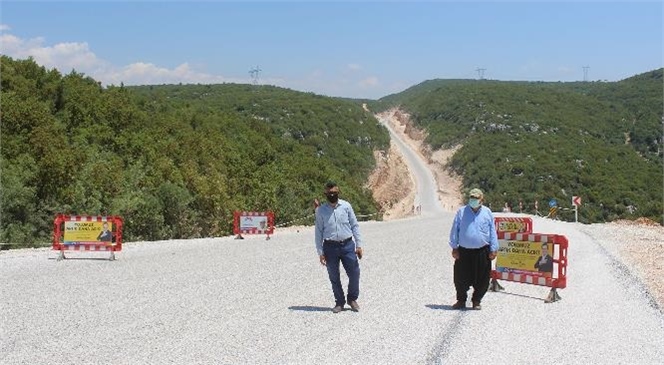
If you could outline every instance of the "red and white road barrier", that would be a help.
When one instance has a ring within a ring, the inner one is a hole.
[[[548,303],[557,301],[561,299],[556,289],[566,288],[567,258],[568,241],[565,236],[553,234],[505,232],[497,232],[499,243],[499,249],[496,261],[496,269],[491,271],[491,278],[490,291],[504,290],[497,280],[502,280],[549,287],[552,288],[544,301]]]
[[[264,212],[260,212],[234,211],[234,232],[239,238],[243,234],[266,234],[269,240],[269,235],[273,234],[274,230],[274,213],[270,211]]]
[[[496,270],[492,270],[491,277],[494,279],[498,279],[523,283],[546,286],[554,288],[566,288],[567,257],[568,241],[566,237],[562,235],[553,234],[531,233],[497,232],[498,238],[501,245],[501,249],[505,248],[505,243],[513,242],[515,246],[519,246],[523,247],[525,243],[536,243],[541,247],[544,242],[551,247],[553,266],[558,268],[551,272],[538,272],[533,269],[528,270],[521,267],[507,265],[503,267],[496,263]],[[528,249],[528,255],[533,255],[532,251]]]
[[[114,252],[122,250],[122,231],[123,221],[121,217],[115,216],[93,216],[71,215],[60,214],[55,217],[54,222],[53,240],[52,249],[60,252],[59,260],[65,258],[64,251],[110,251],[111,255],[110,259],[114,261],[115,257]]]
[[[523,217],[494,217],[494,224],[497,232],[504,232],[527,233],[532,233],[533,229],[533,223],[531,218]]]

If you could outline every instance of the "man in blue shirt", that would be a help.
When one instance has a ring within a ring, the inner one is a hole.
[[[320,205],[316,210],[315,219],[315,244],[321,265],[326,266],[335,298],[335,306],[332,311],[337,314],[342,311],[347,302],[353,311],[360,311],[357,301],[359,294],[359,284],[360,270],[358,258],[362,258],[362,243],[359,230],[359,225],[351,204],[339,198],[339,188],[335,182],[330,181],[325,184],[325,194],[329,203]],[[345,297],[341,282],[339,265],[341,261],[349,279],[348,288],[348,296]]]
[[[483,192],[478,188],[470,190],[468,204],[460,208],[456,213],[450,234],[449,244],[452,249],[452,255],[455,260],[454,267],[454,280],[457,301],[451,308],[456,309],[466,308],[467,294],[471,285],[474,289],[471,300],[473,309],[477,310],[481,309],[481,301],[489,286],[491,267],[491,261],[496,258],[499,246],[496,233],[493,214],[489,208],[483,206]]]

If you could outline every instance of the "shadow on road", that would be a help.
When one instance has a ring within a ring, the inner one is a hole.
[[[330,311],[333,309],[328,307],[310,306],[291,306],[287,308],[290,310],[302,311],[313,312],[321,312]]]
[[[507,292],[503,291],[495,292],[498,294],[508,295],[522,297],[522,298],[535,299],[540,301],[544,301],[544,298],[531,296],[527,295],[520,294]]]
[[[426,304],[428,305],[424,305],[428,308],[436,310],[454,310],[451,305],[444,305],[430,304]]]

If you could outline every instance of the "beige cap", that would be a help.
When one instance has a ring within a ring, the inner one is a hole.
[[[482,199],[483,197],[483,193],[481,190],[477,188],[473,188],[469,193],[469,197],[473,198]]]

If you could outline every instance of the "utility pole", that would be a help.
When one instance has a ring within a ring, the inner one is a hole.
[[[480,80],[483,80],[484,78],[484,71],[487,69],[483,68],[477,68],[476,71],[478,72],[478,76]]]
[[[257,85],[258,84],[259,74],[262,70],[259,67],[259,66],[254,67],[256,68],[250,69],[249,73],[252,79],[252,83],[253,85]]]
[[[584,78],[583,76],[583,81],[586,82],[588,81],[588,71],[590,67],[588,66],[583,66],[582,69],[583,67]]]

